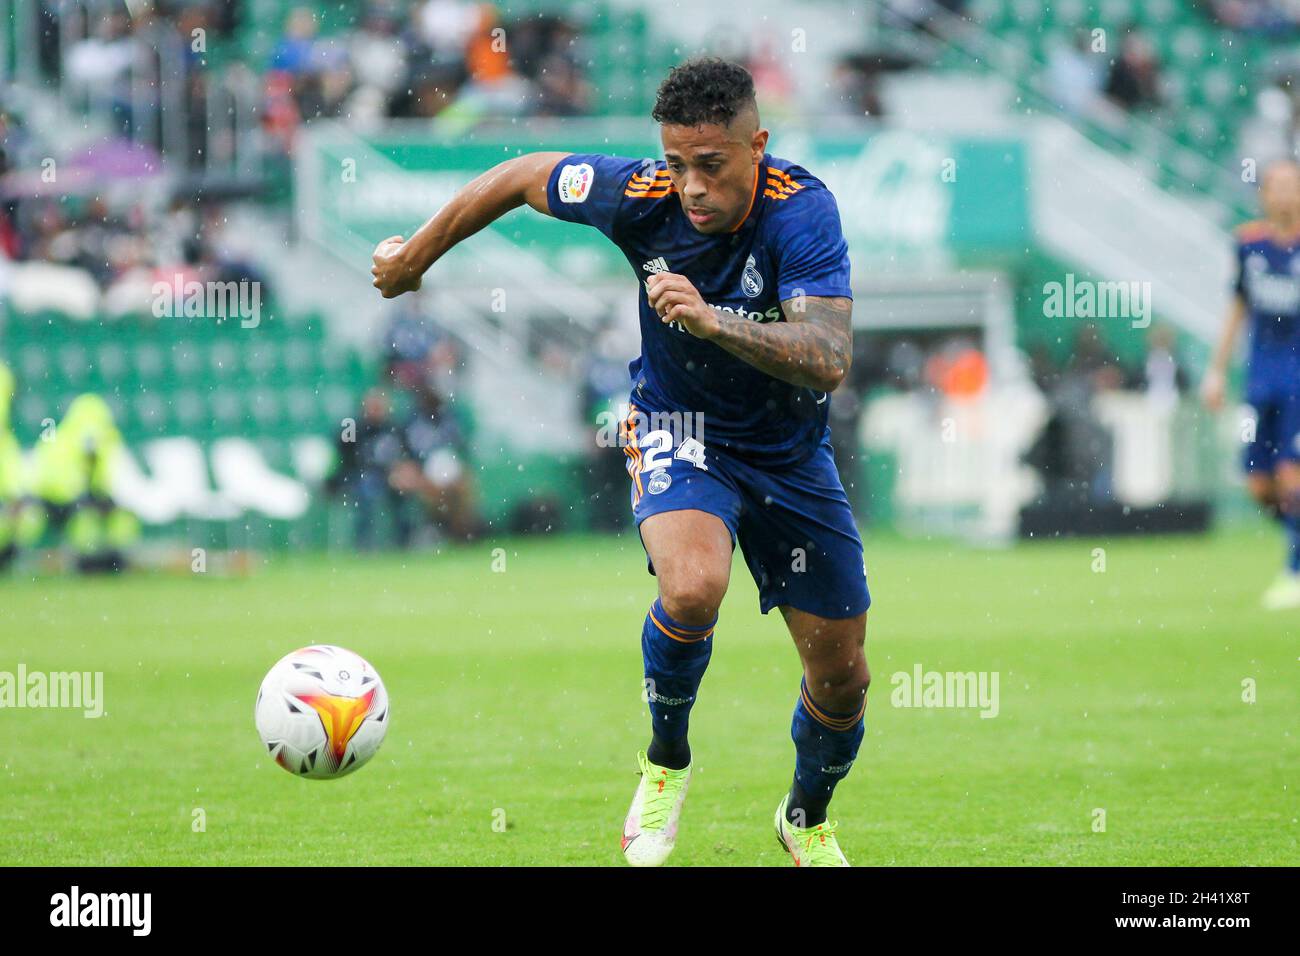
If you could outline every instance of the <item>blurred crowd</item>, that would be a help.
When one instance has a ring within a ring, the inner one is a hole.
[[[1158,53],[1154,36],[1134,23],[1105,36],[1082,24],[1067,36],[1050,44],[1043,79],[1046,96],[1068,114],[1122,132],[1126,116],[1135,114],[1164,123],[1173,119],[1172,111],[1186,106],[1187,102],[1171,94],[1171,84],[1186,81],[1186,76],[1173,76]],[[1251,67],[1249,84],[1252,107],[1244,117],[1198,129],[1196,137],[1214,153],[1216,142],[1235,146],[1236,155],[1254,158],[1259,165],[1295,152],[1300,143],[1300,56],[1288,42],[1300,32],[1300,4],[1293,0],[1202,0],[1200,7],[1207,25],[1215,23],[1228,30],[1271,41],[1270,52]],[[1217,84],[1216,101],[1225,103],[1244,93],[1224,70],[1225,62],[1210,51],[1203,52],[1207,83]],[[1243,41],[1241,57],[1250,56]],[[1179,35],[1177,42],[1195,39]]]
[[[1080,27],[1073,32],[1069,41],[1055,44],[1049,53],[1045,79],[1049,96],[1066,111],[1074,115],[1105,121],[1109,110],[1135,111],[1158,108],[1162,104],[1161,67],[1150,38],[1137,26],[1129,26],[1120,31],[1118,50],[1112,54],[1107,47],[1098,48],[1099,40],[1091,30]]]
[[[307,5],[293,10],[265,68],[266,128],[288,148],[297,123],[314,118],[346,116],[352,123],[362,125],[387,118],[430,118],[442,115],[472,121],[488,116],[575,116],[589,111],[592,93],[584,73],[581,40],[577,27],[561,16],[549,15],[505,20],[493,5],[455,0],[430,0],[406,5],[390,1],[365,4],[354,28],[322,37],[318,15]]]
[[[214,60],[235,65],[254,88],[265,133],[285,152],[291,150],[294,132],[301,123],[319,117],[345,117],[356,125],[396,117],[432,117],[449,113],[471,121],[486,116],[575,116],[589,110],[592,94],[583,66],[585,58],[579,29],[565,17],[552,14],[506,18],[493,4],[458,0],[373,0],[332,11],[308,3],[290,9],[263,62],[244,57],[256,11],[252,0],[147,0],[66,5],[52,0],[39,0],[41,35],[38,63],[46,79],[69,82],[86,96],[88,104],[111,114],[119,131],[128,135],[151,118],[137,114],[142,107],[179,107],[184,112],[194,157],[219,145],[209,141],[223,132],[209,125],[208,98],[216,95],[207,66]]]
[[[230,104],[217,98],[209,65],[215,57],[241,75],[253,98],[246,112],[257,117],[262,145],[288,156],[301,124],[317,117],[343,117],[357,126],[403,116],[472,123],[487,117],[572,116],[589,110],[592,92],[583,72],[582,37],[564,17],[548,15],[504,19],[492,4],[455,0],[371,0],[354,10],[323,11],[344,27],[325,31],[321,8],[306,4],[290,9],[262,62],[240,62],[253,12],[252,0],[140,0],[68,4],[38,0],[39,48],[32,54],[44,79],[62,84],[72,101],[109,120],[115,135],[76,155],[60,155],[54,130],[36,130],[14,88],[0,88],[0,294],[12,294],[24,308],[55,308],[77,315],[145,309],[154,279],[264,280],[223,238],[224,199],[240,199],[240,185],[187,176],[187,167],[209,165],[216,151],[236,155],[231,136],[250,134],[222,127],[220,117]],[[52,269],[6,270],[5,262],[48,264]],[[184,135],[164,141],[164,131],[179,123]],[[162,187],[163,146],[171,175]]]
[[[50,139],[52,131],[34,129],[17,110],[8,110],[0,93],[0,295],[25,312],[53,310],[84,319],[95,315],[150,314],[153,284],[182,276],[182,281],[259,281],[264,296],[271,295],[264,274],[231,240],[224,197],[181,180],[161,179],[162,158],[147,146],[118,139],[97,143],[67,155],[59,155]]]
[[[128,191],[108,190],[92,195],[9,197],[0,201],[0,294],[22,313],[54,311],[76,318],[154,316],[155,283],[191,282],[257,282],[264,300],[269,300],[273,291],[263,270],[230,242],[224,204],[187,196],[149,197]]]

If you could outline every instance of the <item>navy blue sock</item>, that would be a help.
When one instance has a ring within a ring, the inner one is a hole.
[[[795,774],[786,811],[787,820],[799,827],[815,826],[825,821],[827,810],[836,784],[846,776],[855,758],[864,735],[865,693],[861,707],[853,713],[836,713],[823,708],[812,699],[805,681],[801,681],[801,695],[795,707],[791,732],[796,748]]]
[[[717,618],[705,625],[683,625],[668,616],[657,598],[648,613],[643,626],[642,645],[646,696],[651,714],[653,735],[646,757],[653,763],[673,769],[682,769],[690,763],[690,750],[687,741],[689,714],[711,654],[713,631]]]

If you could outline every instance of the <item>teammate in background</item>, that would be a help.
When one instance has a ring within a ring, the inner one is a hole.
[[[1201,389],[1208,408],[1218,412],[1224,405],[1227,370],[1242,325],[1250,326],[1250,338],[1245,399],[1255,410],[1257,418],[1254,434],[1246,447],[1244,460],[1250,494],[1283,525],[1287,538],[1286,568],[1263,596],[1264,607],[1274,610],[1300,608],[1300,164],[1288,159],[1267,167],[1260,181],[1260,200],[1265,219],[1244,224],[1236,230],[1237,275],[1235,293],[1226,323]]]
[[[851,298],[848,256],[835,200],[823,184],[802,167],[766,153],[769,132],[760,126],[752,78],[741,66],[705,58],[675,68],[660,87],[653,117],[659,123],[665,161],[558,152],[534,153],[507,160],[472,181],[407,241],[392,236],[374,252],[374,285],[388,298],[419,288],[422,274],[452,247],[519,205],[598,229],[619,247],[640,281],[641,356],[630,364],[631,410],[624,426],[633,511],[659,593],[642,625],[642,648],[653,739],[638,757],[642,776],[624,825],[621,849],[633,865],[658,865],[671,852],[692,769],[686,722],[706,667],[737,540],[760,591],[760,611],[780,608],[803,663],[791,730],[796,750],[794,780],[773,816],[778,838],[798,866],[848,865],[826,813],[833,789],[848,772],[863,738],[868,672],[864,649],[868,597],[861,540],[834,464],[827,425],[829,393],[842,382],[851,361]]]

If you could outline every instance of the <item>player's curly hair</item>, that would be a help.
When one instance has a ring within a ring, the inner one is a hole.
[[[662,124],[688,126],[715,124],[727,125],[748,106],[756,108],[754,83],[751,74],[743,66],[715,57],[702,57],[689,60],[672,69],[659,88],[652,116],[655,121]]]

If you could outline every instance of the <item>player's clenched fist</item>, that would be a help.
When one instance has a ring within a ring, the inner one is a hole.
[[[649,304],[659,315],[664,323],[679,323],[698,338],[711,339],[719,330],[720,318],[716,310],[706,304],[692,283],[682,275],[665,272],[651,275],[646,282]]]
[[[421,285],[421,273],[407,260],[403,236],[394,236],[381,241],[377,246],[372,256],[373,262],[371,272],[374,277],[373,286],[381,291],[384,298],[393,298],[406,292],[418,290]]]

